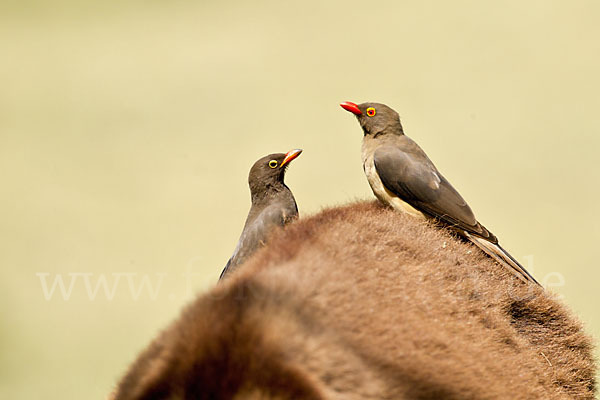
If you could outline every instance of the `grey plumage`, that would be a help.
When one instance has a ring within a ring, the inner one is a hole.
[[[219,279],[222,279],[233,272],[242,264],[259,248],[265,244],[269,235],[274,228],[283,226],[298,217],[298,210],[292,191],[284,184],[284,176],[289,163],[299,155],[302,150],[296,149],[285,154],[281,153],[271,154],[256,161],[250,171],[248,181],[251,193],[251,200],[252,204],[241,235],[233,253],[222,272]]]
[[[364,169],[373,192],[380,201],[396,209],[422,217],[433,218],[452,229],[474,244],[499,263],[509,267],[517,276],[526,281],[537,282],[511,255],[498,244],[498,239],[477,220],[472,210],[462,197],[438,170],[422,149],[411,139],[404,134],[397,112],[383,104],[375,103],[365,103],[358,105],[346,101],[340,106],[356,115],[364,133],[362,155]]]

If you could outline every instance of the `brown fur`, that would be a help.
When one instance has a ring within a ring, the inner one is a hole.
[[[182,399],[511,399],[593,399],[595,388],[591,341],[571,313],[541,288],[525,284],[470,245],[457,240],[446,231],[370,202],[329,209],[276,231],[267,247],[259,250],[232,278],[190,304],[177,321],[159,336],[138,359],[121,382],[116,396],[117,400]]]

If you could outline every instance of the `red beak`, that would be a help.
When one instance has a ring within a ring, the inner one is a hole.
[[[283,167],[296,158],[302,153],[302,149],[294,149],[287,152],[280,166],[281,169]]]
[[[355,103],[349,102],[344,102],[340,104],[341,107],[350,112],[358,116],[362,115],[362,112]]]

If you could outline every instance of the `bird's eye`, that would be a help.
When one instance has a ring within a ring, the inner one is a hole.
[[[369,117],[373,117],[376,113],[376,112],[375,108],[371,107],[369,107],[368,109],[367,107],[366,113]]]
[[[270,163],[268,164],[270,168],[276,168],[278,166],[278,162],[276,160],[272,160],[268,162]]]

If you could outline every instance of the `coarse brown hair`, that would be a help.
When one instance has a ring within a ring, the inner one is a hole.
[[[231,277],[187,306],[179,318],[150,344],[121,380],[116,395],[117,400],[186,399],[536,399],[593,399],[595,392],[595,369],[591,339],[583,332],[581,324],[552,294],[534,285],[527,285],[473,247],[432,224],[393,211],[375,203],[362,202],[325,210],[274,232],[265,248],[261,249]]]

